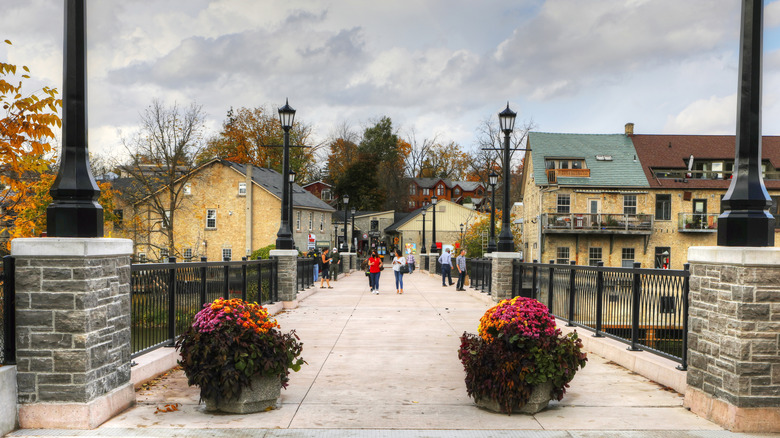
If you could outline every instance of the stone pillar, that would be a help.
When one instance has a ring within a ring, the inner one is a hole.
[[[135,394],[130,379],[130,264],[133,241],[125,239],[95,238],[20,238],[12,241],[12,254],[16,259],[17,386],[20,428],[51,428],[92,429],[135,403]]]
[[[491,294],[493,301],[497,302],[506,299],[512,298],[513,261],[521,259],[521,253],[517,252],[494,252],[486,255],[492,260],[492,284],[491,286],[492,290]]]
[[[297,297],[297,262],[298,250],[271,250],[269,256],[277,259],[278,265],[278,273],[277,277],[278,285],[278,295],[280,300],[285,308],[296,308],[298,304]]]
[[[780,248],[765,248],[725,247],[690,247],[687,257],[691,265],[689,312],[689,358],[685,404],[695,413],[733,431],[748,432],[780,432]]]

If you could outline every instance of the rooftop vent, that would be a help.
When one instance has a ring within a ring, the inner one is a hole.
[[[614,158],[610,155],[596,155],[596,160],[599,161],[612,161],[613,159]]]

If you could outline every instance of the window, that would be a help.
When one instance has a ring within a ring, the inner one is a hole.
[[[556,264],[569,264],[569,247],[558,247],[557,250]]]
[[[557,213],[570,213],[570,204],[571,202],[569,194],[557,194]]]
[[[437,188],[437,196],[443,196],[444,194],[444,185],[439,185]]]
[[[298,211],[296,217],[296,230],[300,231],[301,227],[301,211]]]
[[[245,182],[242,182],[238,183],[238,195],[241,196],[245,196],[247,192],[247,187]]]
[[[623,198],[624,209],[623,213],[627,215],[637,215],[637,195],[624,195]]]
[[[622,248],[622,267],[633,267],[635,256],[635,248]]]
[[[655,259],[654,268],[659,269],[670,269],[670,247],[655,247]]]
[[[410,184],[409,189],[409,194],[411,195],[415,195],[417,190],[416,189],[416,184]]]
[[[590,248],[589,249],[589,265],[592,266],[596,266],[598,261],[602,261],[602,248],[598,247],[592,247]]]
[[[320,218],[320,226],[319,228],[320,232],[324,231],[324,213],[321,213]]]
[[[453,195],[456,196],[460,196],[461,192],[460,188],[455,188],[453,191]]]
[[[186,262],[187,261],[191,261],[192,257],[192,249],[190,248],[186,248],[184,251],[183,256]]]
[[[671,220],[671,194],[656,194],[656,203],[655,220]]]
[[[426,196],[430,195],[430,190],[428,188],[424,188],[423,191],[423,195]]]
[[[222,250],[222,254],[223,260],[232,260],[232,249],[230,248],[223,248]]]
[[[169,252],[168,249],[164,248],[162,249],[160,249],[160,255],[161,261],[165,262],[167,261],[169,256]]]
[[[416,205],[415,201],[409,201],[409,207],[410,209],[414,209],[416,206]]]
[[[170,228],[171,224],[171,210],[165,210],[164,212],[164,216],[165,216],[162,223],[163,228]]]
[[[206,228],[209,229],[216,229],[216,220],[217,216],[216,213],[217,213],[216,209],[207,209],[206,216]]]
[[[328,201],[332,199],[331,190],[329,189],[323,189],[321,193],[321,199],[324,200]]]
[[[571,168],[574,169],[582,169],[583,167],[582,161],[577,160],[573,160],[571,163]]]
[[[313,212],[310,212],[309,215],[309,228],[308,226],[309,231],[312,231],[313,227]]]
[[[186,183],[183,188],[183,194],[186,195],[191,195],[191,185],[188,183]]]
[[[145,252],[139,252],[138,254],[138,258],[141,263],[143,263],[147,262],[147,257]]]

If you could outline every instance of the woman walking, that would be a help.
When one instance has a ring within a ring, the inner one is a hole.
[[[370,284],[371,290],[373,294],[380,294],[378,289],[379,283],[380,273],[382,266],[382,261],[379,257],[375,249],[368,260],[370,280]]]
[[[406,265],[406,260],[399,249],[395,249],[395,257],[393,258],[392,265],[395,277],[396,293],[401,295],[403,292],[403,274],[402,267]]]
[[[406,261],[408,268],[409,268],[408,273],[413,273],[415,266],[416,261],[414,256],[415,255],[410,252],[407,257]]]
[[[328,256],[329,250],[325,247],[321,256],[322,271],[320,274],[320,288],[323,288],[323,282],[327,282],[327,288],[332,288],[330,284],[330,274],[329,270],[330,264],[333,259]]]

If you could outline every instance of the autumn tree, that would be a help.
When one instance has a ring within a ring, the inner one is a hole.
[[[219,134],[209,140],[206,146],[198,156],[197,162],[202,163],[217,157],[243,164],[250,164],[273,169],[281,173],[283,165],[283,141],[283,130],[276,112],[265,107],[248,108],[242,107],[237,110],[230,109]],[[307,181],[318,172],[316,153],[323,145],[310,145],[311,126],[296,120],[290,132],[290,145],[307,146],[290,148],[290,168],[297,173],[298,180]]]
[[[330,136],[328,147],[329,154],[325,168],[328,176],[326,181],[335,186],[339,181],[340,177],[344,175],[348,167],[358,160],[358,144],[360,140],[359,136],[346,122],[342,122]]]
[[[418,177],[422,177],[424,164],[429,157],[432,149],[437,142],[437,137],[429,138],[419,138],[415,130],[412,128],[406,137],[406,141],[409,145],[409,152],[406,157],[405,164],[406,172],[408,176],[413,178]]]
[[[385,194],[381,209],[403,211],[407,208],[408,192],[405,178],[404,163],[410,147],[409,143],[399,139],[392,126],[392,120],[388,117],[382,117],[377,123],[365,129],[363,136],[358,148],[359,155],[377,163],[377,180],[381,189]]]
[[[466,171],[470,163],[470,158],[468,154],[464,152],[459,144],[454,142],[446,144],[435,143],[430,149],[428,155],[423,162],[420,176],[427,178],[440,178],[456,180],[463,180],[467,173]]]
[[[195,104],[183,108],[175,104],[167,108],[160,100],[154,100],[141,115],[141,129],[134,137],[121,139],[130,156],[129,162],[122,167],[123,174],[128,175],[130,182],[127,188],[122,192],[123,198],[127,204],[135,206],[135,215],[145,214],[148,219],[145,223],[146,229],[141,231],[146,237],[150,246],[158,251],[165,248],[169,255],[175,255],[175,231],[174,227],[177,211],[187,209],[185,192],[187,183],[194,175],[193,171],[196,165],[196,158],[202,150],[204,130],[204,115],[200,106]]]

